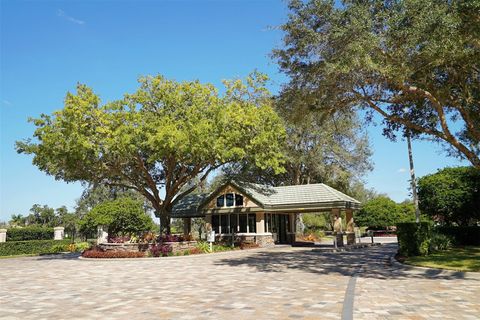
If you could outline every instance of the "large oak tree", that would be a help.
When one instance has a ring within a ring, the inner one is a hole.
[[[284,91],[300,95],[311,109],[334,110],[362,107],[370,111],[370,115],[378,112],[385,120],[385,134],[391,138],[398,129],[402,132],[407,128],[415,137],[423,137],[443,143],[451,154],[468,159],[475,167],[480,168],[480,0],[439,1],[435,0],[382,0],[360,1],[346,0],[341,2],[322,0],[301,1],[293,0],[289,2],[290,16],[282,28],[285,33],[283,48],[273,51],[282,69],[292,79]]]
[[[44,114],[32,121],[36,127],[33,140],[29,139],[17,143],[17,152],[34,155],[33,162],[39,169],[56,178],[68,182],[77,181],[93,184],[102,184],[136,190],[148,199],[160,220],[162,233],[170,233],[170,214],[174,204],[191,192],[215,170],[226,164],[241,160],[250,162],[261,168],[270,168],[281,173],[282,154],[280,148],[286,132],[281,121],[270,105],[270,99],[264,85],[266,80],[264,75],[255,72],[245,81],[226,81],[226,93],[221,96],[213,85],[201,83],[197,81],[179,82],[168,80],[161,76],[140,78],[140,88],[135,93],[126,95],[120,100],[102,104],[98,96],[86,85],[78,85],[76,94],[67,93],[64,108],[49,115]],[[189,188],[181,188],[188,184]]]

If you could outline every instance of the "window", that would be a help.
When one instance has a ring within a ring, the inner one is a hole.
[[[225,215],[220,215],[220,227],[221,225],[220,233],[224,234],[229,233],[230,233],[228,223],[229,216]]]
[[[242,233],[246,233],[247,231],[247,215],[245,214],[239,214],[239,220],[240,232]]]
[[[244,199],[242,195],[241,194],[231,193],[226,193],[228,194],[223,194],[217,197],[216,202],[216,207],[234,207],[234,206],[238,207],[242,207],[244,203]]]
[[[217,197],[216,206],[219,207],[223,207],[224,205],[225,200],[225,196],[224,195],[220,195],[222,196]]]
[[[234,233],[238,232],[237,225],[238,227],[238,214],[234,214],[230,215],[230,228],[231,232],[235,232]]]
[[[256,233],[256,216],[255,214],[252,214],[248,215],[248,221],[249,229],[249,233]]]
[[[212,215],[212,228],[214,232],[215,230],[215,233],[219,233],[219,223],[220,225],[219,217],[221,216],[217,215]]]
[[[226,201],[226,206],[229,207],[235,206],[234,205],[234,194],[232,193],[228,193],[225,195]]]
[[[235,194],[235,206],[243,206],[243,196],[240,194]]]

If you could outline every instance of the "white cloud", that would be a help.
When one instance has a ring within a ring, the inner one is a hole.
[[[405,168],[401,168],[396,171],[399,173],[403,173],[407,172],[407,169]]]
[[[58,16],[67,20],[73,23],[81,25],[85,24],[85,21],[77,19],[71,16],[70,16],[64,11],[60,9],[58,9],[57,12],[57,16]]]
[[[2,104],[6,106],[12,106],[12,103],[9,101],[4,99],[3,101],[2,99]]]

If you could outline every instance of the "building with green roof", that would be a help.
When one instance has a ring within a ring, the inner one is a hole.
[[[330,212],[333,219],[340,217],[341,211],[345,212],[347,225],[353,224],[353,213],[361,207],[359,201],[325,184],[313,184],[273,187],[256,184],[231,181],[221,186],[209,194],[197,194],[186,196],[173,207],[172,218],[183,218],[185,223],[185,232],[190,233],[191,218],[204,217],[207,231],[214,231],[217,240],[223,240],[243,238],[252,240],[262,246],[267,246],[276,243],[291,243],[295,242],[296,214]],[[347,241],[352,242],[355,238],[347,235]]]

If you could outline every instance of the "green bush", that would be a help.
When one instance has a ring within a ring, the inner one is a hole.
[[[442,226],[435,229],[440,233],[452,238],[455,245],[466,246],[476,246],[480,245],[480,226]]]
[[[397,234],[399,250],[399,253],[405,256],[409,256],[426,255],[429,253],[430,245],[432,237],[432,224],[427,222],[422,222],[418,224],[414,222],[406,222],[402,223],[397,223]]]
[[[452,240],[450,237],[443,234],[437,232],[433,232],[430,241],[428,252],[431,253],[437,251],[445,250],[449,249],[452,245]]]
[[[54,237],[54,230],[52,227],[34,226],[28,226],[21,228],[11,228],[7,229],[7,241],[17,241],[38,240],[52,240]]]
[[[5,256],[27,254],[38,254],[57,253],[63,251],[64,248],[70,244],[70,240],[32,240],[28,241],[11,241],[0,243],[0,256]]]

